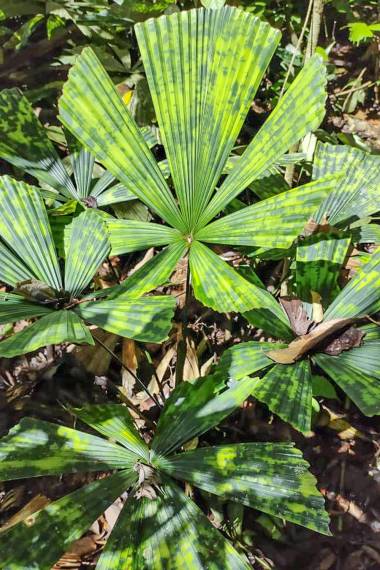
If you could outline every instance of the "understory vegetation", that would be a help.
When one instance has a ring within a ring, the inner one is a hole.
[[[342,0],[277,1],[71,0],[0,1],[0,570],[96,569],[101,570],[235,570],[239,569],[374,570],[380,566],[379,534],[380,294],[380,9],[376,1]]]

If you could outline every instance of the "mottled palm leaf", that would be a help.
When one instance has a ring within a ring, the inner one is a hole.
[[[194,10],[176,13],[170,17],[151,19],[135,27],[142,56],[175,188],[188,231],[193,228],[214,190],[259,84],[276,47],[279,37],[278,31],[245,12],[227,6],[219,10]]]
[[[0,220],[1,238],[6,245],[13,250],[26,266],[32,273],[34,277],[49,285],[54,289],[58,290],[62,289],[62,281],[57,257],[46,211],[40,195],[36,188],[21,182],[4,175],[0,180]]]
[[[46,131],[37,118],[27,98],[16,89],[0,91],[0,156],[15,166],[24,170],[42,182],[47,183],[66,197],[79,198],[76,190],[64,166],[47,135]]]
[[[331,377],[359,408],[365,415],[370,416],[380,414],[380,339],[379,328],[373,325],[360,328],[366,334],[361,346],[344,352],[337,356],[332,356],[325,354],[316,354],[314,358],[316,362],[324,371],[327,375]]]
[[[239,312],[244,312],[254,308],[264,307],[278,318],[286,323],[286,316],[270,293],[248,281],[240,275],[209,248],[199,242],[193,242],[190,251],[190,265],[192,284],[195,296],[204,304],[220,312],[234,311]]]
[[[130,570],[249,570],[248,565],[225,538],[212,526],[198,507],[171,480],[165,480],[159,491],[158,497],[154,500],[129,498],[126,503],[97,566],[97,570],[119,570],[124,567]]]
[[[25,266],[18,256],[14,252],[10,250],[0,241],[0,280],[8,285],[15,286],[20,282],[34,278],[33,272]]]
[[[50,570],[58,560],[69,548],[74,541],[80,538],[91,525],[131,484],[136,478],[136,474],[127,470],[118,472],[105,479],[95,481],[52,503],[34,515],[36,519],[30,527],[20,523],[6,533],[0,536],[0,542],[1,562],[6,570]]]
[[[324,508],[324,500],[316,488],[314,476],[308,471],[308,463],[303,460],[301,452],[288,443],[243,443],[239,444],[202,448],[178,454],[163,460],[162,469],[168,474],[178,479],[183,479],[206,491],[220,496],[224,499],[235,501],[328,535],[330,534],[328,526],[329,518]]]
[[[80,198],[81,199],[86,198],[90,193],[95,159],[94,155],[84,148],[80,148],[79,150],[71,154],[70,157],[71,162],[75,179],[77,192]]]
[[[264,342],[249,341],[235,345],[224,351],[218,366],[218,371],[226,374],[233,379],[238,380],[242,378],[274,365],[273,360],[266,356],[265,352],[269,350],[282,348],[286,346],[285,344]]]
[[[144,264],[119,286],[114,287],[111,292],[109,289],[107,293],[109,299],[116,297],[121,298],[127,298],[131,299],[139,297],[145,293],[152,291],[162,284],[169,280],[179,261],[182,257],[186,249],[185,242],[181,241],[170,245]]]
[[[118,255],[124,253],[141,250],[153,246],[158,246],[170,244],[181,239],[181,233],[177,230],[163,225],[133,220],[108,219],[107,224],[110,235],[110,239],[112,251],[112,255]]]
[[[133,423],[131,415],[127,407],[117,404],[99,404],[97,405],[91,405],[78,409],[74,410],[75,415],[83,422],[89,425],[98,432],[119,443],[128,450],[147,461],[149,460],[149,450],[146,444],[138,433]]]
[[[303,360],[290,365],[277,364],[261,379],[257,380],[255,385],[252,391],[252,395],[262,402],[266,404],[270,410],[275,413],[285,421],[289,423],[296,429],[302,432],[309,432],[311,428],[312,394],[312,382],[309,361]]]
[[[325,68],[320,56],[313,56],[301,71],[260,130],[226,179],[199,220],[197,228],[202,227],[216,215],[235,197],[266,170],[295,143],[308,133],[318,127],[324,115],[326,94],[325,90],[326,76]]]
[[[28,327],[8,338],[0,342],[0,356],[9,358],[36,350],[44,346],[68,342],[72,342],[78,344],[94,344],[93,339],[88,329],[83,322],[74,312],[65,310],[54,311],[46,315]]]
[[[315,153],[313,167],[313,178],[317,179],[336,172],[344,172],[344,178],[340,181],[335,190],[322,203],[313,217],[317,222],[321,222],[325,216],[331,225],[346,223],[369,215],[378,211],[380,207],[379,187],[380,183],[380,157],[346,145],[335,145],[319,143]]]
[[[183,228],[183,223],[175,202],[156,162],[147,145],[141,132],[131,116],[115,87],[93,51],[89,48],[85,48],[71,70],[59,103],[60,119],[82,144],[90,149],[98,160],[123,184],[173,227]]]
[[[24,418],[21,422],[11,429],[8,435],[0,440],[0,477],[1,481],[48,475],[58,475],[82,471],[106,471],[114,469],[132,468],[137,456],[123,447],[99,437],[66,427],[39,420]]]
[[[361,317],[379,310],[380,306],[380,248],[377,248],[368,261],[364,263],[355,275],[339,294],[328,308],[325,314],[325,320],[330,320],[340,318],[356,318]]]
[[[236,212],[221,218],[197,232],[195,238],[208,243],[221,243],[231,245],[260,246],[268,248],[288,249],[297,236],[301,233],[307,220],[326,194],[334,189],[338,178],[334,176],[327,176],[326,178],[307,184],[298,188],[287,191],[242,209]]]
[[[12,293],[0,292],[0,324],[15,322],[19,320],[40,316],[51,313],[52,309],[45,305],[30,302],[23,297]]]
[[[219,375],[212,375],[205,378],[200,378],[193,384],[186,382],[179,385],[170,396],[160,417],[152,444],[152,450],[158,455],[167,455],[195,436],[200,435],[216,425],[223,419],[229,415],[249,396],[255,383],[255,379],[245,378],[227,388],[224,379]]]
[[[116,297],[111,300],[98,301],[79,304],[75,309],[76,313],[85,320],[115,334],[144,342],[160,343],[167,338],[171,325],[175,303],[174,297],[168,296],[156,296],[141,298],[125,298],[121,294],[120,298]]]
[[[65,265],[65,291],[69,292],[72,297],[77,297],[87,286],[95,274],[100,265],[106,258],[110,251],[110,246],[107,229],[106,225],[100,216],[97,211],[89,209],[76,216],[71,225],[70,239],[66,256]]]
[[[341,269],[346,257],[350,243],[350,238],[333,234],[321,233],[306,237],[298,246],[296,253],[296,274],[297,296],[303,301],[307,303],[312,303],[314,299],[313,294],[318,294],[324,307],[330,303],[339,292],[338,281]]]

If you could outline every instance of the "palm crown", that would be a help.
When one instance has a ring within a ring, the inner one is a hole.
[[[334,178],[321,179],[247,207],[210,223],[239,193],[268,169],[299,139],[319,125],[324,113],[325,89],[325,71],[320,59],[315,57],[305,66],[264,125],[220,185],[220,179],[247,112],[279,39],[278,31],[249,14],[229,6],[216,10],[197,9],[139,23],[135,28],[169,166],[174,189],[173,193],[135,123],[94,53],[88,47],[83,51],[71,71],[59,104],[61,121],[96,157],[109,171],[158,215],[168,225],[120,220],[108,220],[113,253],[118,254],[166,244],[170,252],[175,248],[178,254],[172,257],[171,272],[180,257],[188,253],[193,288],[196,297],[205,304],[221,312],[232,310],[242,312],[265,306],[279,319],[284,321],[284,313],[264,289],[246,280],[215,254],[204,242],[286,249],[300,233],[309,216],[315,211],[328,191],[333,188]]]

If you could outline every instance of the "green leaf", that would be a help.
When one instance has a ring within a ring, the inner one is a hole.
[[[20,523],[4,534],[0,536],[0,550],[2,554],[2,563],[7,570],[50,570],[61,556],[67,551],[72,543],[80,538],[91,525],[133,482],[137,475],[127,471],[121,471],[105,479],[97,480],[52,503],[33,516],[37,518],[31,526]]]
[[[177,230],[166,226],[153,223],[131,220],[109,219],[107,225],[109,232],[112,251],[112,255],[119,255],[125,253],[139,250],[154,246],[166,245],[177,241],[182,238],[181,233]]]
[[[247,207],[217,220],[196,233],[195,239],[211,243],[219,243],[233,245],[258,246],[269,248],[279,248],[288,249],[294,240],[299,236],[310,216],[326,194],[334,188],[337,180],[337,176],[329,176],[323,179],[309,183],[298,188],[292,189]]]
[[[23,418],[20,423],[10,430],[9,434],[0,440],[0,481],[10,480],[57,474],[70,473],[82,471],[105,471],[115,469],[131,468],[136,460],[136,455],[116,444],[109,442],[104,439],[77,430],[43,421],[29,418]]]
[[[119,443],[127,449],[147,461],[149,461],[149,449],[138,433],[135,427],[129,409],[119,404],[99,404],[97,405],[89,405],[80,409],[74,409],[75,415],[83,422],[89,425],[98,432]]]
[[[348,24],[349,32],[349,38],[352,43],[358,44],[365,40],[367,40],[374,36],[373,32],[370,26],[365,22],[352,22]]]
[[[380,209],[380,201],[378,189],[380,182],[380,156],[372,155],[359,149],[345,145],[335,145],[318,143],[314,157],[313,172],[313,178],[317,179],[338,172],[344,172],[344,176],[337,185],[336,189],[323,201],[313,218],[320,224],[326,216],[331,225],[342,224],[344,221],[346,226],[350,221],[364,217],[376,212]]]
[[[300,72],[274,110],[236,164],[233,170],[227,177],[200,218],[197,227],[202,227],[215,216],[235,197],[266,170],[294,144],[309,132],[317,128],[322,120],[325,110],[324,106],[326,97],[325,85],[326,81],[326,72],[322,60],[319,56],[313,56]]]
[[[136,196],[123,185],[124,184],[118,183],[105,190],[96,197],[97,205],[100,207],[125,202],[136,199]],[[90,196],[95,196],[92,192]]]
[[[314,355],[315,362],[321,367],[324,372],[330,376],[358,407],[364,415],[371,416],[380,414],[380,338],[371,339],[368,333],[364,338],[362,346],[343,352],[337,356],[332,356],[322,353]]]
[[[10,358],[19,355],[28,353],[48,345],[59,344],[65,342],[72,342],[78,344],[94,344],[93,339],[88,329],[83,322],[73,311],[62,310],[52,312],[44,316],[36,322],[7,339],[0,342],[0,356]]]
[[[72,166],[78,194],[81,199],[88,197],[90,193],[95,159],[92,153],[84,148],[81,148],[69,156],[70,158]]]
[[[135,26],[136,33],[159,125],[180,207],[188,231],[192,230],[212,195],[250,106],[263,75],[279,40],[279,32],[246,12],[227,6],[219,10],[194,10],[178,12],[158,19],[150,19]]]
[[[244,378],[230,387],[226,387],[226,381],[217,374],[197,379],[195,383],[183,382],[174,390],[167,402],[160,416],[155,435],[152,442],[152,449],[156,455],[168,455],[187,441],[202,434],[219,423],[241,405],[250,394],[255,385],[256,379]]]
[[[52,309],[41,304],[33,303],[28,301],[23,297],[19,295],[4,292],[0,292],[0,324],[15,322],[22,319],[26,319],[51,313]]]
[[[286,323],[286,316],[270,293],[245,279],[218,256],[200,242],[193,242],[190,251],[190,265],[192,284],[196,298],[206,305],[220,312],[244,312],[250,309],[264,307]]]
[[[317,489],[315,478],[308,470],[308,463],[303,460],[301,452],[293,447],[293,443],[243,443],[235,445],[223,445],[215,447],[200,448],[163,459],[162,468],[166,473],[178,479],[183,479],[206,491],[220,496],[224,499],[235,501],[328,535],[330,535],[328,515],[324,508],[324,499]]]
[[[16,89],[0,91],[0,130],[1,134],[0,147],[0,156],[15,166],[29,173],[40,181],[48,184],[59,191],[63,196],[78,198],[75,188],[62,162],[47,135],[46,131],[37,118],[27,98]]]
[[[313,293],[318,293],[322,301],[322,304],[325,308],[336,296],[340,290],[338,283],[342,266],[346,258],[351,239],[334,234],[318,233],[307,237],[298,244],[296,252],[296,276],[297,296],[303,301],[309,303],[313,303]]]
[[[355,275],[344,288],[325,312],[325,320],[331,320],[341,318],[357,318],[376,312],[380,307],[380,248],[377,248],[373,253],[368,261],[362,265]]]
[[[225,4],[226,0],[201,0],[203,6],[210,9],[218,9],[222,8]]]
[[[33,278],[34,276],[31,270],[24,265],[14,252],[10,250],[0,242],[0,280],[7,284],[15,287],[19,283]],[[1,216],[0,218],[0,225],[1,223]]]
[[[98,160],[121,182],[132,192],[171,225],[183,229],[183,222],[177,206],[155,160],[148,147],[140,130],[132,118],[115,87],[94,52],[88,46],[82,52],[71,69],[59,103],[60,120],[85,147],[89,148]]]
[[[65,264],[65,290],[70,293],[72,297],[77,297],[86,287],[94,276],[100,265],[106,258],[110,251],[110,244],[107,229],[103,220],[96,210],[88,209],[75,218],[71,225],[70,239]]]
[[[175,306],[175,299],[170,296],[156,296],[140,298],[124,298],[122,294],[120,298],[116,297],[111,300],[99,301],[79,304],[74,311],[82,318],[110,332],[129,338],[145,342],[159,343],[166,339],[170,330]]]
[[[62,283],[58,261],[46,211],[40,195],[36,188],[6,176],[2,176],[0,180],[0,220],[1,238],[17,255],[38,280],[42,281],[59,291],[62,287]]]
[[[252,395],[267,405],[269,409],[285,421],[289,423],[296,429],[302,432],[308,432],[311,428],[312,386],[310,368],[308,360],[304,360],[288,365],[277,364],[261,379],[257,380],[255,385],[252,391]]]
[[[316,375],[312,375],[312,387],[313,397],[319,397],[331,399],[338,399],[337,393],[334,387],[324,376]]]
[[[169,280],[170,277],[186,250],[185,242],[181,241],[170,245],[144,264],[119,286],[110,289],[104,293],[108,294],[108,298],[115,298],[113,297],[128,299],[138,298],[145,293],[152,291]]]
[[[153,500],[145,498],[137,499],[133,497],[128,499],[123,509],[97,566],[97,570],[119,570],[123,568],[130,570],[241,570],[249,570],[249,566],[240,556],[229,542],[215,529],[202,512],[171,480],[165,480],[159,490],[157,498]]]
[[[218,366],[218,371],[226,374],[233,379],[237,380],[274,365],[273,360],[266,356],[265,351],[282,348],[286,346],[285,344],[264,342],[249,341],[240,343],[224,351]]]

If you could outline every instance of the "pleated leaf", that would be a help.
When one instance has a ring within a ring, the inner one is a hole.
[[[112,219],[110,218],[107,222],[111,245],[111,255],[119,255],[124,253],[146,249],[152,246],[159,246],[168,244],[181,239],[181,233],[174,229],[166,226],[153,223],[130,220]]]
[[[79,151],[73,153],[70,157],[78,194],[81,199],[88,197],[90,193],[95,159],[92,153],[82,147]]]
[[[179,12],[156,19],[150,19],[135,28],[152,97],[176,192],[188,230],[192,229],[214,190],[265,71],[279,40],[279,32],[250,14],[227,6],[219,10],[194,10]]]
[[[128,201],[136,199],[136,196],[122,184],[116,184],[105,190],[96,197],[98,207],[100,207],[109,205]]]
[[[9,434],[0,440],[0,481],[19,479],[41,476],[84,471],[105,471],[114,469],[131,468],[136,461],[137,456],[126,449],[114,443],[109,442],[102,438],[63,426],[56,425],[45,421],[28,418],[23,418],[20,423],[10,430]]]
[[[63,123],[85,147],[89,148],[99,162],[132,192],[171,225],[179,228],[183,227],[178,208],[156,162],[148,147],[140,130],[134,121],[112,82],[92,49],[87,47],[83,51],[70,71],[68,81],[64,84],[63,94],[59,102],[60,119]]]
[[[130,570],[249,570],[249,566],[220,532],[213,527],[199,508],[171,480],[165,480],[155,500],[129,498],[123,509],[97,565],[97,570],[120,570],[124,568]]]
[[[67,197],[78,197],[76,190],[64,166],[47,135],[46,131],[37,118],[27,98],[16,89],[0,91],[0,156],[15,166],[27,172],[39,180],[48,184]]]
[[[380,209],[380,198],[378,189],[380,184],[380,157],[346,145],[335,145],[318,143],[314,157],[313,172],[313,178],[316,179],[335,172],[344,172],[344,178],[338,183],[336,188],[323,202],[313,217],[317,222],[321,222],[325,216],[331,225],[350,221],[364,217],[376,212]]]
[[[110,251],[110,244],[106,225],[101,217],[96,210],[88,209],[75,218],[71,225],[70,239],[65,264],[65,290],[70,293],[72,297],[77,297],[86,287],[94,276],[100,265],[106,258]]]
[[[328,376],[330,376],[358,407],[365,415],[370,416],[380,414],[380,339],[376,338],[372,340],[368,331],[361,346],[344,352],[337,356],[332,356],[320,353],[313,356],[316,362]],[[365,326],[361,329],[365,332]]]
[[[4,244],[0,242],[0,281],[12,286],[16,286],[20,282],[33,279],[34,275],[30,269],[26,267],[15,253],[7,248]]]
[[[313,302],[313,293],[317,293],[321,298],[323,306],[328,305],[339,292],[338,282],[341,269],[346,257],[350,243],[350,238],[333,234],[319,233],[305,238],[298,246],[296,252],[296,274],[297,294],[300,299],[308,303]]]
[[[146,293],[152,291],[161,285],[167,282],[186,250],[185,242],[181,241],[170,245],[144,264],[119,286],[113,287],[111,295],[108,289],[108,298],[114,298],[114,296],[119,298],[130,299],[137,298]]]
[[[98,432],[119,443],[128,450],[147,461],[149,461],[149,449],[138,433],[133,423],[131,415],[127,407],[117,404],[100,404],[96,405],[91,405],[78,409],[74,410],[75,415],[83,422],[89,425]]]
[[[52,503],[37,513],[35,522],[30,526],[20,523],[4,534],[0,535],[0,541],[1,561],[5,570],[50,570],[58,560],[69,548],[72,543],[80,538],[96,520],[122,493],[128,489],[136,478],[136,474],[129,471],[120,471],[107,478],[95,481]]]
[[[296,429],[302,432],[309,432],[311,428],[312,394],[312,382],[309,364],[307,360],[303,360],[290,365],[277,364],[261,379],[257,381],[252,391],[252,395],[268,406],[269,410],[276,414],[285,421],[289,423]]]
[[[78,315],[85,320],[115,334],[144,342],[150,342],[159,343],[166,339],[170,330],[175,306],[175,299],[170,296],[154,296],[141,298],[125,298],[121,297],[110,300],[92,302],[79,304],[75,310]]]
[[[317,531],[329,535],[329,517],[324,508],[324,499],[317,489],[315,477],[308,471],[309,464],[303,459],[300,450],[293,447],[293,443],[243,443],[235,445],[223,445],[215,447],[200,448],[165,458],[162,469],[175,478],[185,480],[206,491],[220,496],[224,499],[235,501]]]
[[[295,335],[290,326],[289,322],[283,310],[282,312],[280,321],[279,315],[264,307],[253,309],[243,314],[244,318],[251,324],[257,328],[261,329],[269,335],[285,341],[292,341]]]
[[[225,373],[230,377],[237,380],[274,365],[273,360],[266,356],[265,352],[269,350],[282,348],[287,345],[277,343],[249,341],[240,343],[224,351],[218,366],[218,371]]]
[[[339,318],[356,318],[361,317],[379,310],[380,306],[380,248],[377,248],[366,263],[363,264],[360,269],[344,288],[327,309],[325,315],[325,320],[331,320]]]
[[[216,425],[242,404],[252,391],[256,380],[251,378],[244,378],[226,389],[226,382],[221,376],[216,374],[203,378],[199,378],[195,383],[183,382],[173,392],[167,402],[163,411],[160,416],[155,435],[152,442],[152,450],[157,454],[166,455],[179,448],[182,444],[196,436],[200,435]]]
[[[288,249],[302,231],[309,217],[328,192],[332,191],[336,184],[337,176],[327,176],[326,178],[312,182],[298,188],[287,191],[237,211],[220,219],[201,229],[194,237],[198,240],[213,243],[219,243],[233,245],[240,245],[271,248]]]
[[[190,251],[190,260],[191,280],[196,298],[206,305],[220,312],[244,312],[254,308],[265,308],[286,323],[286,318],[284,313],[270,293],[245,279],[210,249],[199,242],[193,242]]]
[[[321,58],[317,55],[312,57],[300,72],[276,107],[236,164],[233,170],[227,177],[205,211],[200,218],[197,228],[202,227],[215,216],[235,197],[266,170],[294,144],[309,132],[317,128],[322,120],[325,112],[325,105],[326,93],[325,89],[326,79],[326,72]]]
[[[0,292],[0,324],[15,322],[19,320],[40,316],[51,313],[52,309],[44,305],[30,302],[23,297],[15,294]]]
[[[0,180],[0,222],[1,238],[17,255],[35,277],[57,290],[62,289],[62,283],[58,261],[46,211],[41,197],[37,189],[22,182],[4,175]]]
[[[9,358],[30,352],[48,345],[59,344],[65,342],[72,342],[78,344],[94,344],[93,339],[88,329],[80,318],[73,311],[62,310],[60,311],[54,311],[44,316],[28,327],[8,338],[0,342],[0,356]]]

